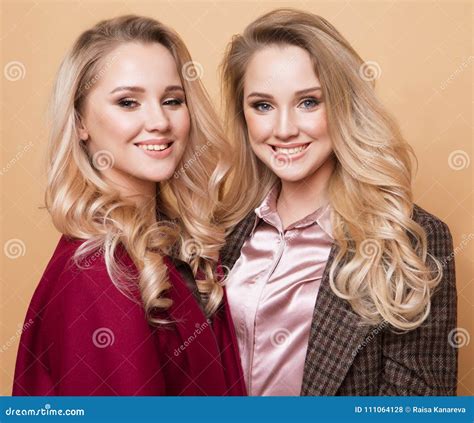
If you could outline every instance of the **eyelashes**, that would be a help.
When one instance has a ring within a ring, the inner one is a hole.
[[[118,101],[118,105],[124,108],[130,109],[133,108],[137,107],[139,105],[138,101],[132,98],[123,98]]]
[[[305,104],[305,108],[310,109],[315,107],[322,103],[321,102],[321,101],[314,97],[310,97],[303,100],[300,104]]]
[[[166,105],[174,106],[178,106],[184,103],[184,101],[183,99],[175,98],[173,99],[165,100],[163,104]]]
[[[302,100],[298,105],[298,107],[307,110],[313,110],[322,103],[322,100],[318,99],[315,97],[307,97]],[[257,101],[253,103],[252,102],[251,107],[260,112],[268,112],[274,108],[270,103],[263,101]]]
[[[136,108],[140,106],[140,104],[137,100],[133,98],[127,97],[128,98],[123,98],[119,100],[118,100],[117,104],[121,107],[125,109],[132,109]],[[184,101],[186,100],[179,98],[172,98],[170,99],[164,100],[162,104],[166,106],[178,107],[186,102]]]
[[[257,110],[257,111],[264,112],[271,110],[273,108],[269,103],[263,102],[258,102],[251,104],[251,107]]]

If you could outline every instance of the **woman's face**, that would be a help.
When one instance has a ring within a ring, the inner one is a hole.
[[[82,124],[78,134],[85,141],[94,165],[98,169],[109,179],[127,191],[135,193],[154,193],[156,183],[171,178],[183,154],[188,139],[190,127],[190,117],[186,104],[184,91],[174,59],[168,50],[160,44],[124,43],[105,57],[96,75],[86,85],[87,92],[82,114]]]
[[[325,109],[320,83],[316,75],[309,55],[304,49],[294,46],[269,46],[255,53],[248,65],[245,77],[243,107],[250,143],[255,154],[283,181],[299,182],[311,177],[325,164],[332,155],[332,142],[328,135]]]

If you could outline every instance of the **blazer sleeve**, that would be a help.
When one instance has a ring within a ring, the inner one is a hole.
[[[430,214],[424,221],[420,222],[426,231],[428,243],[428,252],[439,260],[443,267],[443,278],[432,296],[430,314],[426,321],[417,329],[401,335],[388,330],[383,333],[383,345],[382,349],[383,371],[378,395],[417,396],[443,396],[456,395],[457,381],[457,349],[454,342],[457,318],[456,314],[457,306],[454,257],[452,237],[447,225]]]

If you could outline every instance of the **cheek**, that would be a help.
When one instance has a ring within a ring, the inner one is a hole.
[[[91,137],[94,142],[102,144],[111,141],[123,140],[127,140],[135,135],[140,125],[136,116],[131,113],[127,115],[122,112],[107,108],[100,113],[97,111],[93,113],[94,117],[88,128],[90,132]]]
[[[250,139],[254,142],[262,142],[272,135],[273,124],[271,120],[270,116],[263,116],[250,112],[245,114],[245,118],[249,134]]]
[[[170,118],[174,131],[180,138],[184,138],[186,142],[189,135],[191,123],[189,113],[187,109],[183,109],[182,111],[173,114]]]
[[[322,111],[316,114],[313,118],[308,118],[302,119],[300,125],[301,129],[313,138],[323,138],[327,136],[327,122],[325,112]]]

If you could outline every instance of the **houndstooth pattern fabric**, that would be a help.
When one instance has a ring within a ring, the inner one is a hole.
[[[443,264],[443,278],[432,297],[430,315],[419,328],[404,334],[396,334],[384,323],[377,326],[362,326],[358,315],[354,313],[348,302],[336,296],[329,287],[329,268],[337,253],[337,245],[332,247],[322,280],[314,311],[305,364],[301,396],[332,396],[336,395],[353,396],[379,396],[386,395],[415,396],[456,395],[457,383],[457,348],[452,340],[456,324],[456,309],[457,305],[454,258],[452,238],[447,225],[415,204],[412,218],[425,229],[428,241],[428,252]],[[240,249],[254,226],[256,216],[253,210],[234,230],[228,237],[227,242],[221,253],[221,263],[230,270],[240,255]]]

